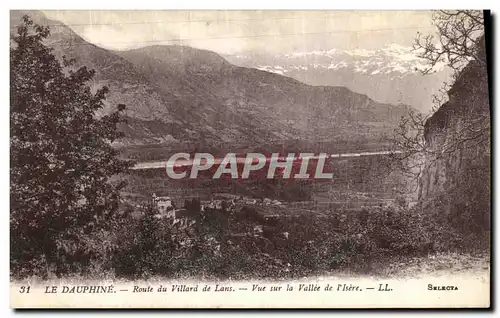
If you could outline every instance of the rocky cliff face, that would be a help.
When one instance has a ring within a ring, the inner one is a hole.
[[[428,119],[425,125],[425,140],[428,147],[428,151],[425,156],[425,163],[419,189],[419,199],[424,210],[434,212],[446,222],[462,229],[472,229],[477,230],[489,228],[490,218],[490,151],[490,110],[486,64],[479,61],[472,61],[465,67],[448,93],[449,101],[442,105],[433,116]],[[481,52],[483,57],[482,61],[486,61],[486,56],[483,48]]]

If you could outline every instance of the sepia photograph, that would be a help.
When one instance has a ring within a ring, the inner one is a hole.
[[[491,259],[491,58],[491,16],[488,10],[377,11],[329,10],[10,10],[10,305],[19,308],[489,308]]]

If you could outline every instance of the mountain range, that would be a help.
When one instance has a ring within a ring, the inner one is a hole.
[[[428,111],[433,105],[432,96],[438,92],[444,82],[450,80],[451,70],[443,63],[439,63],[433,68],[433,72],[424,76],[421,72],[428,67],[427,61],[419,57],[417,52],[411,47],[402,46],[397,44],[393,44],[374,50],[358,49],[350,50],[330,49],[274,55],[254,52],[223,55],[227,60],[236,65],[255,68],[294,78],[302,82],[312,85],[344,86],[355,92],[365,94],[377,101],[385,103],[410,105],[423,112]]]
[[[253,67],[238,66],[229,62],[239,57],[228,58],[210,51],[183,46],[152,46],[126,51],[115,51],[104,49],[86,41],[61,22],[49,20],[39,12],[11,11],[11,33],[15,32],[15,25],[19,24],[22,14],[28,14],[37,23],[51,26],[51,34],[46,42],[58,57],[75,58],[77,67],[84,65],[97,71],[91,86],[95,89],[105,84],[110,89],[104,113],[121,102],[127,106],[126,115],[127,122],[119,128],[127,134],[118,146],[195,144],[201,147],[227,145],[257,145],[277,143],[284,140],[300,140],[304,142],[334,142],[379,141],[392,132],[402,116],[406,115],[412,107],[401,104],[394,105],[375,101],[366,95],[354,92],[345,86],[311,85],[291,77],[277,74],[277,65],[271,70],[261,65]],[[340,58],[337,66],[330,67],[343,70],[354,79],[356,75],[341,65],[351,60]],[[308,75],[297,64],[286,64],[287,71],[294,65],[298,74]],[[319,63],[320,59],[315,55],[308,63]],[[369,65],[365,74],[373,74],[378,69],[371,69]],[[292,71],[282,72],[288,76]],[[385,74],[384,68],[378,71]],[[279,57],[282,61],[288,57]]]

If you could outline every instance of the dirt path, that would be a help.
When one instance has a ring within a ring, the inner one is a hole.
[[[396,261],[377,270],[377,274],[387,277],[406,277],[419,278],[431,276],[455,276],[468,275],[486,277],[490,276],[490,256],[486,253],[470,254],[448,253],[439,253],[423,257],[417,257]]]

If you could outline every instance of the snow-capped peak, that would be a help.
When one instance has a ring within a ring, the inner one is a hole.
[[[428,67],[427,61],[419,57],[412,47],[403,46],[395,43],[379,49],[366,49],[358,48],[350,50],[341,50],[333,48],[326,50],[314,50],[306,52],[296,52],[278,55],[266,60],[266,64],[248,65],[248,59],[244,59],[237,56],[232,57],[249,66],[283,75],[290,72],[303,71],[310,69],[341,70],[339,69],[351,68],[354,72],[373,75],[394,73],[394,75],[399,76],[418,72]],[[441,63],[435,67],[436,72],[444,69],[445,63]]]

